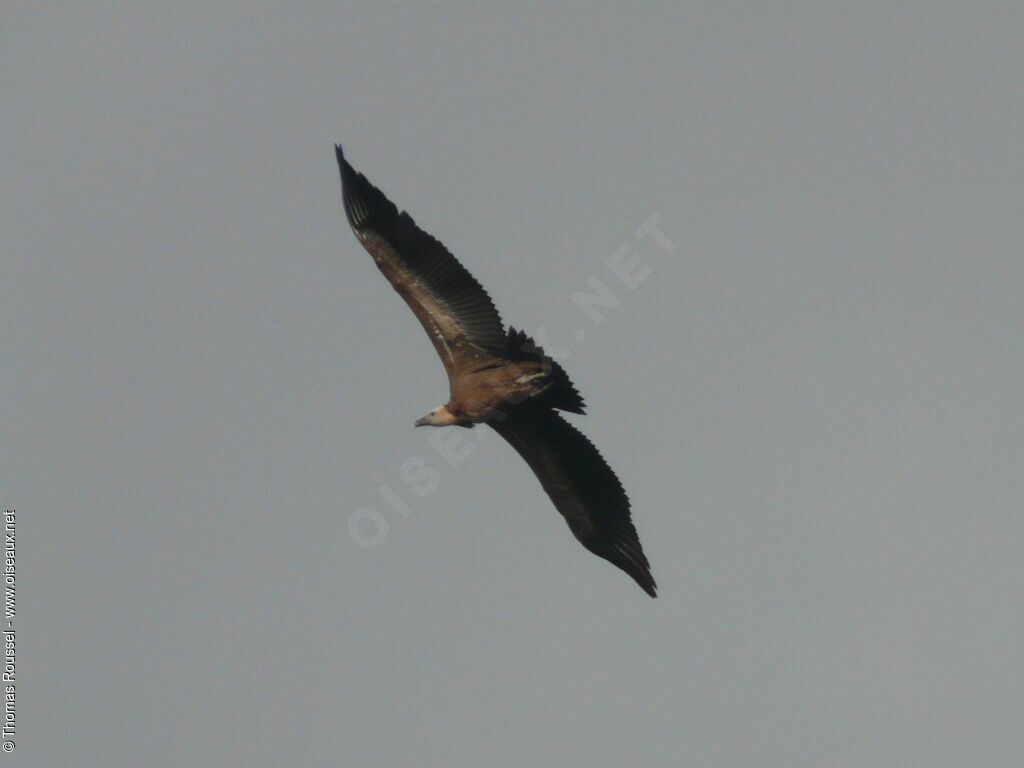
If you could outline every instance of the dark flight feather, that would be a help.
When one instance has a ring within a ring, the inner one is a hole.
[[[619,480],[593,444],[557,413],[547,408],[532,406],[514,410],[501,419],[495,418],[488,422],[528,463],[559,512],[563,515],[576,538],[591,552],[609,561],[627,573],[652,597],[656,597],[656,585],[631,518],[629,500]]]
[[[344,209],[351,227],[373,256],[394,286],[413,307],[428,331],[436,345],[435,333],[443,335],[449,347],[464,341],[487,351],[501,351],[506,339],[502,320],[491,299],[481,285],[438,240],[418,227],[406,212],[402,212],[345,159],[340,145],[335,146],[341,177]],[[438,320],[432,302],[442,305],[446,314],[444,320],[454,321],[457,326],[455,333]],[[378,246],[381,242],[389,246],[391,253],[381,254]],[[393,264],[383,265],[381,259],[393,256]],[[424,320],[424,314],[433,315]]]

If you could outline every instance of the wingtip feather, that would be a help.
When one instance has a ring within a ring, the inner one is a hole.
[[[646,575],[648,577],[644,580],[636,579],[637,582],[644,591],[652,598],[657,598],[657,584],[648,572]]]

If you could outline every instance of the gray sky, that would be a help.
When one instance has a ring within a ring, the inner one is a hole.
[[[5,6],[0,32],[0,314],[0,488],[19,519],[19,734],[12,766],[445,766],[1020,766],[1024,760],[1023,401],[1023,11],[1018,7],[871,6],[507,7]],[[488,289],[506,320],[548,341],[588,401],[591,415],[576,419],[621,476],[661,591],[658,601],[577,544],[524,463],[496,436],[475,429],[454,467],[413,421],[448,396],[443,370],[424,334],[345,226],[332,144],[340,140],[354,165],[451,249]],[[607,264],[625,245],[650,276],[630,290]],[[613,296],[597,323],[572,297],[596,280]],[[436,470],[436,489],[404,482],[421,465]],[[667,242],[636,231],[654,215]]]

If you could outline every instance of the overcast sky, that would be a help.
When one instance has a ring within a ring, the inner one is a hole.
[[[5,5],[0,18],[0,494],[18,512],[18,740],[6,763],[29,766],[664,767],[1018,766],[1024,763],[1024,516],[1024,269],[1020,236],[1024,212],[1024,11],[1017,7],[919,5],[479,6]],[[412,422],[448,396],[444,371],[424,333],[347,228],[340,203],[333,146],[452,250],[487,288],[507,321],[536,335],[560,359],[587,400],[590,415],[575,418],[620,475],[661,593],[653,602],[623,573],[580,548],[523,461],[493,433],[416,430]],[[613,267],[625,257],[643,279],[623,281]],[[411,472],[427,466],[434,481],[410,485]],[[596,313],[579,294],[603,294]]]

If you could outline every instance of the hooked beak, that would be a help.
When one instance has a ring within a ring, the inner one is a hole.
[[[414,425],[416,427],[427,426],[428,424],[426,417],[422,417],[424,418],[417,419]]]

